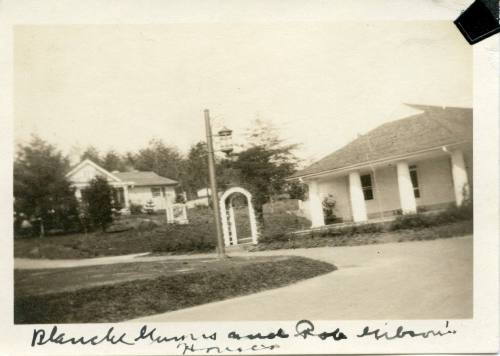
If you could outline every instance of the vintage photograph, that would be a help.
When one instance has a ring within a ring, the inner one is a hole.
[[[188,23],[119,25],[16,25],[13,30],[14,133],[13,184],[14,324],[66,324],[130,322],[301,320],[452,320],[473,318],[473,50],[451,21],[373,21],[291,22]]]

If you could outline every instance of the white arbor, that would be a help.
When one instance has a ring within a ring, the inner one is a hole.
[[[255,213],[252,202],[252,196],[250,192],[240,187],[233,187],[224,192],[219,200],[225,246],[238,245],[238,238],[236,228],[233,201],[235,194],[240,194],[244,195],[247,201],[252,243],[256,244],[258,240],[258,233]]]

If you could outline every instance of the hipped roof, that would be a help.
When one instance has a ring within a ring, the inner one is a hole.
[[[464,142],[472,142],[472,108],[445,107],[406,104],[423,112],[409,117],[386,123],[357,138],[345,146],[291,176],[291,178],[297,178],[345,168],[357,165],[368,164],[373,161],[377,161],[434,148]]]

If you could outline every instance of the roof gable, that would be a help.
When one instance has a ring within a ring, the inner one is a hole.
[[[73,184],[85,184],[97,176],[102,176],[107,178],[108,182],[118,182],[132,184],[138,186],[173,186],[178,184],[178,182],[174,180],[160,176],[154,172],[150,171],[115,172],[111,173],[98,165],[89,159],[85,159],[68,172],[66,176]]]
[[[73,183],[79,184],[77,183],[83,184],[87,183],[91,180],[97,176],[102,176],[106,178],[110,182],[121,182],[121,180],[113,174],[109,172],[95,163],[89,159],[85,159],[67,173],[66,177]]]
[[[414,105],[408,105],[424,112],[406,118],[386,123],[359,137],[345,146],[311,165],[303,170],[296,173],[291,177],[299,177],[344,168],[351,166],[413,153],[432,148],[463,142],[472,142],[472,109],[466,108],[445,108],[432,106]]]

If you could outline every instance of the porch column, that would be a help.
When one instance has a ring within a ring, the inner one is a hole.
[[[311,180],[313,181],[308,182],[309,192],[309,208],[311,217],[312,227],[320,227],[325,225],[324,220],[323,210],[322,203],[319,193],[318,182],[315,180]]]
[[[409,169],[407,162],[402,161],[397,163],[397,175],[401,208],[403,214],[407,214],[416,213],[417,209],[415,197]]]
[[[451,156],[452,175],[453,179],[454,190],[456,201],[456,205],[461,206],[464,200],[469,194],[469,188],[467,171],[466,170],[463,152],[459,150],[455,150],[457,151],[452,151]]]
[[[351,204],[351,208],[354,222],[361,222],[367,220],[367,215],[365,202],[361,182],[360,175],[358,171],[354,171],[349,173],[349,188]]]
[[[128,187],[129,186],[125,185],[123,187],[125,204],[124,204],[126,209],[129,209],[129,202]]]

